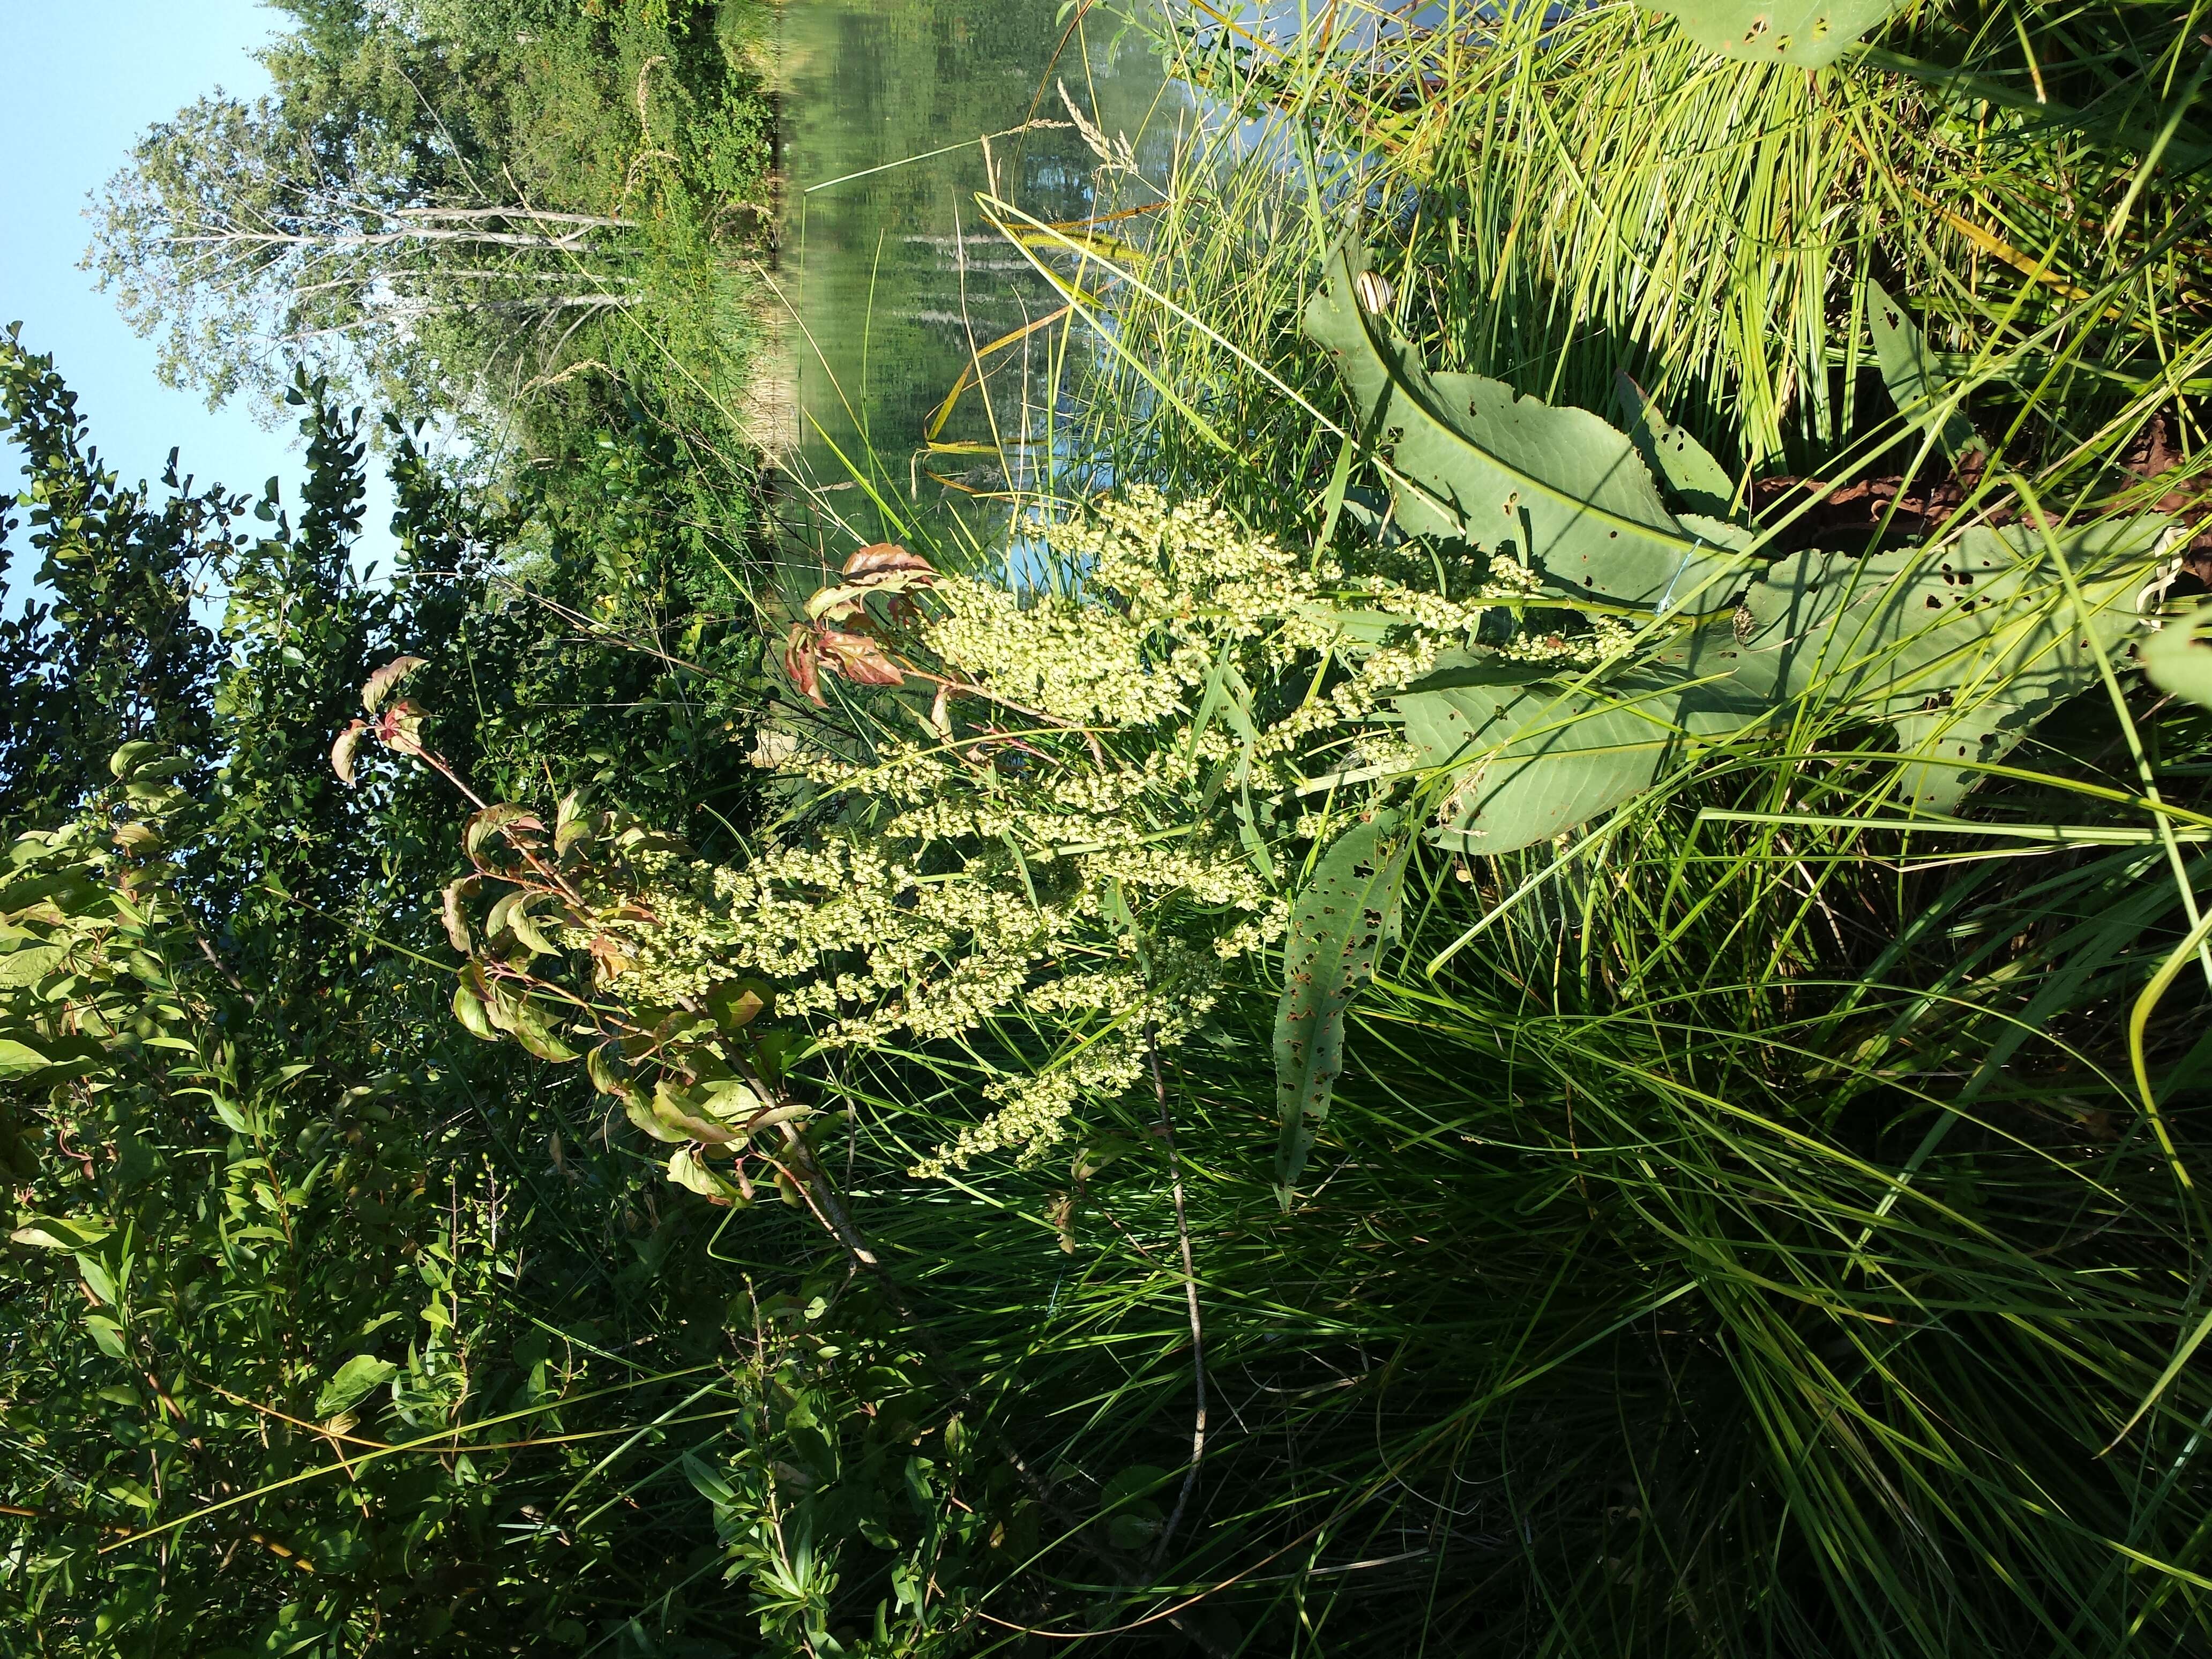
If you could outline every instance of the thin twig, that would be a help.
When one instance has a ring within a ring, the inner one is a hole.
[[[1195,1403],[1190,1462],[1174,1505],[1154,1547],[1154,1561],[1160,1559],[1182,1517],[1196,1485],[1206,1443],[1207,1413],[1202,1325],[1190,1237],[1187,1221],[1184,1188],[1158,1048],[1156,1024],[1147,1022],[1146,1039],[1158,1110],[1159,1130],[1166,1146],[1191,1334]]]

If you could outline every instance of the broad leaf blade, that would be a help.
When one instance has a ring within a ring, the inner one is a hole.
[[[392,1377],[398,1368],[392,1363],[371,1355],[356,1355],[343,1363],[320,1389],[315,1405],[316,1418],[325,1421],[347,1411]]]
[[[2091,637],[2110,649],[2137,625],[2134,595],[2172,524],[2153,514],[2073,530],[2060,543],[2088,611],[2078,613],[2039,532],[2021,526],[1972,528],[1937,547],[1859,558],[1811,551],[1778,561],[1745,595],[1740,628],[1702,628],[1655,665],[1693,678],[1720,677],[1738,697],[1784,705],[1802,698],[1891,726],[1907,763],[1900,777],[1899,800],[1919,811],[1947,813],[2046,711],[2091,686],[2098,674]]]
[[[1345,1013],[1357,989],[1371,977],[1381,944],[1396,932],[1401,884],[1411,840],[1400,833],[1399,814],[1386,809],[1346,831],[1329,847],[1294,907],[1285,955],[1285,982],[1273,1035],[1281,1126],[1276,1166],[1279,1194],[1286,1204],[1328,1110],[1334,1082],[1342,1067]]]
[[[2171,620],[2139,646],[2138,655],[2145,674],[2161,691],[2212,708],[2212,603],[2206,603],[2185,617]]]
[[[1966,415],[1956,408],[1942,412],[1953,392],[1936,365],[1923,333],[1905,309],[1878,285],[1869,282],[1869,316],[1876,360],[1886,386],[1900,412],[1918,429],[1934,434],[1942,450],[1954,468],[1961,465],[1969,455],[1985,454],[1985,447]]]
[[[1715,52],[1739,61],[1786,64],[1806,69],[1823,68],[1897,9],[1898,0],[1655,0],[1659,8],[1674,17],[1685,33]]]
[[[1631,441],[1646,462],[1690,511],[1724,521],[1730,517],[1735,483],[1717,460],[1684,429],[1671,423],[1640,386],[1625,372],[1616,374],[1616,398]]]
[[[1483,550],[1526,550],[1557,586],[1629,603],[1656,605],[1703,586],[1706,568],[1729,563],[1729,553],[1688,529],[1667,509],[1646,466],[1626,436],[1589,412],[1518,397],[1503,382],[1468,375],[1429,374],[1411,346],[1360,305],[1356,283],[1367,267],[1365,253],[1347,241],[1329,255],[1325,283],[1308,304],[1304,319],[1307,333],[1327,349],[1358,406],[1359,421],[1393,468],[1398,523],[1409,533],[1462,539]]]
[[[1502,666],[1443,676],[1395,699],[1406,739],[1449,783],[1438,842],[1474,853],[1500,854],[1547,840],[1614,808],[1650,786],[1689,741],[1719,741],[1807,704],[1839,718],[1888,725],[1899,749],[1899,802],[1917,811],[1948,814],[2052,707],[2088,689],[2098,677],[2094,641],[2109,651],[2137,626],[2134,596],[2172,526],[2161,515],[2141,515],[2067,532],[2060,546],[2083,599],[2078,610],[2039,532],[2020,526],[1971,529],[1941,546],[1863,558],[1808,551],[1778,561],[1751,585],[1735,617],[1698,627],[1643,666],[1586,691],[1514,680]],[[2166,649],[2212,658],[2179,641]]]
[[[1454,769],[1437,842],[1469,852],[1499,854],[1548,840],[1616,807],[1650,786],[1688,738],[1727,736],[1765,714],[1765,707],[1684,687],[1680,680],[1635,676],[1596,690],[1568,691],[1555,684],[1479,684],[1413,692],[1396,699],[1407,738],[1428,767]]]

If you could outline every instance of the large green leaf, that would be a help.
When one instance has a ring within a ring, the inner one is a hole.
[[[102,1045],[94,1039],[72,1035],[48,1036],[20,1030],[12,1035],[0,1037],[0,1082],[29,1082],[44,1086],[100,1070],[107,1057]]]
[[[2145,514],[2064,532],[2057,550],[2076,576],[2086,612],[2077,611],[2041,533],[2022,526],[1974,527],[1936,547],[1859,558],[1811,551],[1780,561],[1747,590],[1736,628],[1700,629],[1657,662],[1697,678],[1723,674],[1737,694],[1780,705],[1802,698],[1892,726],[1902,755],[1922,757],[1900,776],[1899,800],[1923,811],[1948,813],[2047,709],[2090,686],[2098,673],[2091,638],[2109,647],[2136,626],[2135,599],[2145,569],[2172,526],[2163,515]]]
[[[1935,436],[1942,453],[1955,468],[1971,454],[1985,453],[1985,447],[1967,416],[1959,409],[1944,410],[1952,391],[1937,368],[1923,334],[1905,309],[1877,284],[1869,283],[1869,318],[1877,363],[1887,389],[1901,413],[1917,428]]]
[[[388,1382],[398,1370],[393,1363],[373,1355],[356,1354],[340,1365],[318,1394],[315,1407],[317,1418],[325,1421],[352,1408],[374,1390]]]
[[[1504,852],[1550,839],[1619,805],[1650,785],[1686,738],[1730,735],[1769,711],[1708,688],[1686,686],[1679,676],[1627,675],[1594,690],[1571,690],[1553,684],[1474,684],[1419,690],[1396,699],[1407,738],[1428,769],[1450,768],[1450,788],[1436,841],[1477,854]]]
[[[1274,1036],[1280,1122],[1276,1176],[1285,1203],[1326,1116],[1334,1082],[1342,1067],[1345,1013],[1357,989],[1372,976],[1380,945],[1397,932],[1402,877],[1410,847],[1397,813],[1385,808],[1350,829],[1331,843],[1293,908]]]
[[[1305,308],[1304,328],[1328,353],[1357,404],[1362,431],[1390,465],[1398,524],[1408,533],[1463,540],[1481,550],[1525,552],[1561,588],[1638,605],[1680,605],[1736,567],[1727,526],[1686,522],[1668,510],[1646,465],[1627,436],[1585,410],[1553,407],[1481,376],[1430,374],[1413,348],[1360,302],[1360,278],[1369,269],[1364,251],[1346,241],[1329,254],[1324,283]]]
[[[1827,65],[1898,9],[1898,0],[1655,0],[1659,8],[1674,17],[1685,33],[1717,53],[1741,61],[1786,64],[1810,70]]]
[[[2075,574],[2082,603],[2077,607],[2041,533],[2024,527],[1973,528],[1936,547],[1863,557],[1808,551],[1775,562],[1751,586],[1732,619],[1690,629],[1677,643],[1596,688],[1576,690],[1470,668],[1397,698],[1406,737],[1426,766],[1449,780],[1439,842],[1470,851],[1499,854],[1545,841],[1617,806],[1651,784],[1686,742],[1722,740],[1778,719],[1799,703],[1892,728],[1902,761],[1898,799],[1918,811],[1948,814],[2049,708],[2092,685],[2098,673],[2092,640],[2109,649],[2136,626],[2135,595],[2172,522],[2152,514],[2071,531],[2058,538],[2058,551]]]
[[[1735,483],[1726,471],[1687,431],[1674,424],[1633,379],[1623,371],[1615,376],[1616,402],[1626,424],[1626,435],[1641,456],[1673,493],[1695,513],[1726,520],[1736,492]]]
[[[2145,674],[2161,691],[2212,708],[2212,603],[2206,603],[2185,617],[2171,621],[2141,644],[2137,651]]]

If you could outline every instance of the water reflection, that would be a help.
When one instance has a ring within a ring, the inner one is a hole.
[[[1039,483],[1054,436],[1054,368],[1094,343],[1028,258],[985,220],[976,198],[988,191],[1047,223],[1085,219],[1098,203],[1101,160],[1064,105],[1060,86],[1110,150],[1121,131],[1139,125],[1162,81],[1142,36],[1125,33],[1116,45],[1095,21],[1060,21],[1058,0],[818,0],[787,10],[787,222],[780,277],[794,316],[795,394],[784,440],[787,469],[814,492],[802,533],[829,553],[865,539],[899,537],[979,547],[996,539],[1009,494]]]

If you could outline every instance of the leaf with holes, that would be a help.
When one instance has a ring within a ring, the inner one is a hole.
[[[1954,407],[1944,411],[1952,392],[1935,362],[1923,333],[1904,308],[1877,284],[1869,283],[1869,317],[1876,360],[1887,388],[1901,413],[1917,429],[1934,434],[1941,451],[1955,469],[1971,456],[1986,456],[1986,447],[1963,411]]]
[[[1361,428],[1389,465],[1398,524],[1409,533],[1462,540],[1480,550],[1525,551],[1559,588],[1632,604],[1666,605],[1726,577],[1739,563],[1729,528],[1687,523],[1668,510],[1644,462],[1626,436],[1587,410],[1518,397],[1503,382],[1468,375],[1430,374],[1410,344],[1359,303],[1355,283],[1368,267],[1364,251],[1346,241],[1328,256],[1326,282],[1305,308],[1304,330],[1327,349],[1355,404]]]
[[[1735,490],[1735,482],[1717,460],[1683,428],[1672,423],[1638,383],[1623,371],[1615,376],[1616,401],[1632,444],[1671,492],[1694,513],[1724,520],[1729,519]]]
[[[2162,515],[2143,515],[2068,532],[2057,544],[2082,596],[2077,609],[2040,533],[2021,526],[1970,529],[1941,546],[1865,557],[1807,551],[1778,561],[1749,587],[1731,623],[1696,627],[1646,662],[1595,688],[1570,690],[1492,659],[1440,673],[1395,700],[1405,734],[1427,767],[1449,781],[1437,841],[1468,851],[1500,854],[1544,841],[1613,809],[1653,784],[1670,761],[1697,743],[1723,741],[1808,704],[1836,716],[1886,725],[1895,733],[1900,759],[1897,799],[1911,810],[1948,815],[2048,710],[2095,683],[2097,646],[2110,649],[2136,627],[2135,594],[2173,527]]]
[[[1685,33],[1715,52],[1738,61],[1784,64],[1813,70],[1829,64],[1898,9],[1898,0],[1655,0],[1660,9],[1674,17]]]
[[[1343,1057],[1345,1014],[1357,990],[1371,977],[1382,943],[1397,933],[1403,875],[1411,845],[1396,812],[1385,809],[1346,830],[1328,848],[1294,906],[1284,958],[1284,983],[1273,1033],[1281,1126],[1276,1164],[1279,1194],[1285,1204],[1325,1117]]]

